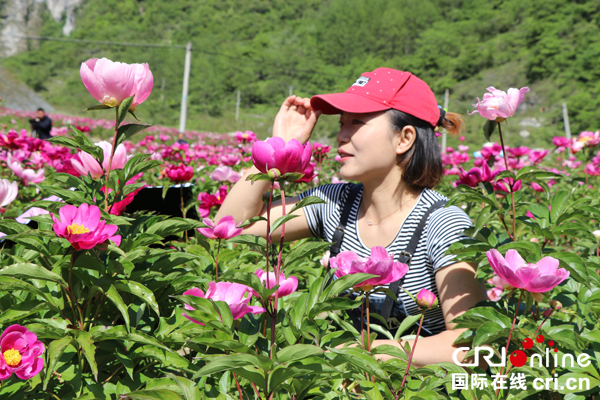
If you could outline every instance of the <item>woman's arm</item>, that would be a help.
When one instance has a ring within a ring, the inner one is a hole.
[[[419,367],[440,362],[453,362],[452,355],[458,347],[452,344],[465,329],[451,330],[455,325],[452,320],[474,306],[479,302],[487,300],[487,296],[484,282],[480,283],[475,277],[475,268],[467,263],[461,262],[439,269],[436,274],[436,282],[447,330],[438,334],[429,337],[419,338],[413,357],[412,365]],[[374,340],[373,347],[384,344],[400,347],[407,341],[412,348],[415,340],[406,340],[401,344],[393,340]],[[463,360],[467,351],[462,351],[457,354],[457,360]],[[380,359],[389,360],[391,356],[382,355]]]

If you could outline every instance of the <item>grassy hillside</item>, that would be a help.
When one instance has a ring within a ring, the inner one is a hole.
[[[525,127],[532,135],[521,142],[531,145],[548,145],[552,136],[563,132],[561,101],[568,102],[573,133],[600,129],[599,96],[600,31],[598,25],[600,1],[516,0],[339,0],[292,2],[281,0],[138,0],[88,0],[79,10],[73,38],[130,42],[193,44],[192,75],[190,87],[189,128],[218,131],[251,129],[265,136],[276,108],[292,86],[295,94],[309,96],[318,93],[344,90],[364,71],[385,66],[411,71],[426,80],[437,94],[441,103],[444,90],[450,88],[450,109],[465,114],[488,85],[502,88],[528,86],[532,88],[517,118],[509,126],[507,134],[516,136],[520,129],[519,119],[535,117],[543,125],[539,128]],[[148,62],[155,77],[155,90],[141,111],[144,120],[169,125],[178,124],[184,53],[182,49],[138,48],[54,42],[31,42],[29,52],[0,61],[62,111],[77,112],[94,101],[81,85],[78,72],[80,63],[91,57],[105,57],[126,62]],[[481,144],[481,118],[466,117],[472,144]],[[40,33],[45,36],[60,36],[61,27],[46,14]],[[320,124],[319,135],[333,135],[336,127],[335,117],[331,117]],[[234,121],[236,90],[242,91],[241,121]]]

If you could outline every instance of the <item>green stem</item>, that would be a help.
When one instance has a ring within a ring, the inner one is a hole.
[[[216,280],[218,280],[218,264],[220,249],[220,245],[221,239],[218,239],[217,242],[217,251],[215,259],[215,266],[216,276]]]
[[[414,353],[420,333],[421,328],[423,323],[425,312],[423,312],[421,316],[421,317],[417,333],[411,351],[409,358],[407,367],[401,384],[401,388],[403,387],[406,381],[412,361]]]
[[[542,322],[537,328],[534,334],[534,339],[537,335],[537,334],[541,328],[544,323],[548,320],[554,311],[553,309],[549,314]]]
[[[511,338],[514,328],[520,305],[524,292],[522,289],[521,291],[518,302],[516,306],[515,313],[512,324],[509,334],[505,350],[505,354],[509,355],[508,354],[508,349],[510,344]],[[503,365],[501,368],[500,375],[503,375],[504,367]],[[496,395],[498,395],[500,389],[496,389]]]
[[[105,205],[105,210],[107,213],[109,209],[108,200],[108,189],[109,175],[111,170],[113,157],[114,155],[117,143],[116,144],[119,125],[118,108],[119,107],[115,107],[116,112],[115,129],[112,146],[111,154],[109,160],[108,169],[106,172],[106,178],[105,182],[106,182]]]
[[[511,196],[512,204],[512,220],[513,240],[516,240],[516,211],[514,198],[514,194],[513,185],[516,183],[513,179],[513,182],[509,184]],[[503,141],[503,138],[501,128],[501,124],[502,123],[498,122],[498,126],[500,139],[502,148],[506,171],[509,171],[507,159],[507,155]]]

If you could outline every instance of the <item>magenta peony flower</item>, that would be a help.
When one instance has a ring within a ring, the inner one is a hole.
[[[28,224],[31,217],[49,214],[49,211],[38,207],[31,207],[26,211],[14,220],[22,224]],[[41,200],[45,201],[64,202],[58,197],[54,195],[47,198]]]
[[[487,89],[489,93],[485,93],[482,100],[478,99],[478,103],[474,105],[477,109],[470,114],[478,113],[483,117],[493,121],[503,122],[507,118],[513,116],[518,106],[524,99],[525,94],[530,91],[528,87],[524,87],[520,89],[511,88],[506,92],[498,90],[493,87],[488,87]]]
[[[16,181],[10,182],[6,179],[0,179],[0,211],[1,213],[4,207],[12,203],[16,197],[18,193],[18,184]]]
[[[513,157],[514,157],[518,158],[528,154],[531,150],[528,147],[524,146],[519,146],[521,147],[509,148],[508,147],[507,152]]]
[[[121,235],[113,235],[119,228],[115,225],[106,225],[105,220],[101,220],[101,213],[99,208],[94,205],[83,204],[78,207],[71,205],[64,206],[59,210],[60,220],[55,217],[53,213],[50,214],[54,222],[53,229],[58,236],[65,238],[69,241],[76,250],[91,249],[97,245],[104,244],[109,240],[113,242],[118,246],[121,242]]]
[[[460,166],[459,179],[457,182],[456,180],[456,185],[466,185],[472,187],[476,187],[479,182],[493,182],[494,178],[497,174],[492,173],[487,163],[484,163],[481,168],[473,167],[467,173]]]
[[[545,157],[545,156],[549,154],[549,150],[545,149],[540,149],[542,150],[532,150],[529,154],[529,160],[535,164],[537,164],[542,161]]]
[[[95,99],[104,104],[111,107],[117,106],[126,98],[135,95],[132,108],[142,103],[147,99],[151,92],[153,87],[153,76],[147,64],[129,64],[118,62],[114,62],[105,58],[100,59],[92,58],[81,64],[80,75],[83,83],[88,91]]]
[[[167,166],[166,173],[170,180],[176,183],[190,181],[193,177],[194,172],[193,167],[189,166],[181,165],[175,166]]]
[[[241,318],[248,313],[259,314],[266,312],[264,308],[257,306],[252,306],[248,305],[252,295],[245,297],[245,294],[251,290],[246,286],[238,283],[222,282],[210,282],[208,291],[205,293],[200,289],[195,287],[184,292],[183,295],[190,295],[203,298],[226,302],[229,306],[234,320]],[[200,322],[182,313],[190,321],[200,325],[205,325]],[[183,306],[188,310],[193,310],[195,309],[187,304]]]
[[[326,155],[330,151],[331,147],[320,143],[313,143],[312,147],[314,156],[317,157]]]
[[[408,271],[408,265],[393,260],[393,255],[388,255],[387,251],[382,246],[376,246],[371,249],[371,256],[362,260],[356,253],[349,251],[340,252],[337,256],[330,259],[331,268],[335,270],[335,276],[339,278],[347,274],[364,273],[378,275],[378,277],[371,278],[357,285],[359,287],[384,285],[401,279]],[[362,290],[371,288],[367,287]]]
[[[424,288],[422,288],[417,295],[416,302],[421,308],[426,310],[438,306],[438,299],[434,293]]]
[[[556,259],[551,257],[544,257],[535,264],[526,263],[516,250],[511,249],[507,251],[505,259],[495,248],[486,253],[489,263],[496,274],[509,285],[514,288],[523,289],[535,293],[541,293],[549,291],[569,277],[569,272],[562,268],[558,268],[560,262]]]
[[[227,186],[223,184],[215,194],[211,194],[203,192],[199,193],[198,198],[200,204],[198,210],[200,217],[204,218],[209,216],[212,209],[214,207],[222,204],[227,194]]]
[[[261,172],[266,173],[271,169],[276,169],[282,174],[297,172],[303,172],[310,160],[311,156],[311,146],[309,142],[304,146],[298,141],[293,139],[286,143],[283,139],[277,137],[269,138],[265,141],[255,141],[252,147],[252,159],[254,164]]]
[[[565,137],[559,136],[555,136],[552,141],[555,146],[558,147],[562,147],[566,148],[570,146],[570,140]]]
[[[507,177],[499,179],[496,183],[493,183],[494,190],[499,191],[503,191],[507,193],[511,193],[511,185],[512,187],[512,192],[516,192],[522,189],[522,181],[518,179],[515,183],[513,179],[514,178]]]
[[[239,223],[237,226],[233,217],[228,215],[222,218],[216,225],[211,219],[207,218],[203,218],[202,222],[208,226],[208,228],[197,228],[198,232],[210,239],[229,239],[236,236],[240,235],[243,229],[238,227]]]
[[[25,380],[31,378],[41,372],[44,366],[44,360],[41,356],[45,351],[45,347],[43,343],[37,339],[37,335],[21,325],[16,324],[10,326],[4,331],[0,337],[0,380],[4,380],[9,379],[13,372],[21,379]]]
[[[237,131],[234,136],[238,143],[247,143],[252,142],[257,139],[256,138],[256,134],[251,131],[246,131],[242,133],[241,131]]]
[[[222,155],[220,159],[223,164],[227,166],[234,166],[240,163],[240,159],[237,155],[231,154],[225,154],[227,155]]]
[[[306,167],[302,172],[304,175],[299,179],[294,182],[299,183],[304,182],[306,183],[310,182],[314,179],[317,174],[315,172],[315,164],[311,162],[309,162]]]
[[[297,277],[293,276],[286,279],[284,273],[279,273],[279,287],[277,291],[278,298],[281,298],[290,294],[296,291],[298,286],[298,281]],[[263,269],[259,269],[254,273],[260,280],[263,285],[268,289],[273,288],[276,284],[276,276],[274,272],[270,271],[268,274],[268,281],[267,278],[267,274]],[[255,296],[258,296],[258,294],[252,290],[252,294]],[[269,297],[275,297],[275,293],[274,293]]]

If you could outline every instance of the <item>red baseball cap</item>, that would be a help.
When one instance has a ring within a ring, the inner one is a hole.
[[[310,105],[316,110],[321,110],[323,114],[337,114],[341,112],[360,113],[367,113],[395,109],[409,114],[428,122],[435,127],[438,123],[440,116],[440,111],[434,94],[428,85],[422,80],[410,73],[389,68],[379,68],[371,72],[364,72],[346,92],[312,96]]]

